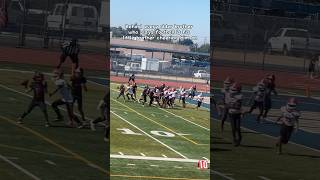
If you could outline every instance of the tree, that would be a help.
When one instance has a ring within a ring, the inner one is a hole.
[[[186,46],[190,46],[194,45],[194,42],[190,39],[182,39],[184,40],[179,40],[178,44],[185,45]]]

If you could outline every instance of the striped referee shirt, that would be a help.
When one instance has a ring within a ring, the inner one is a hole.
[[[78,44],[71,44],[71,42],[66,42],[68,43],[64,43],[62,46],[63,52],[67,55],[78,55],[80,50],[80,45]]]

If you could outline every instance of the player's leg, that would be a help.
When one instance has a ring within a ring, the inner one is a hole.
[[[83,102],[82,97],[77,97],[76,102],[77,100],[78,110],[81,116],[82,121],[85,122],[86,121],[83,109]]]
[[[263,102],[260,102],[258,105],[259,113],[256,120],[258,121],[256,122],[261,122],[261,118],[263,114],[264,106],[263,107]]]
[[[39,102],[39,107],[43,113],[45,117],[46,122],[45,126],[48,127],[50,126],[48,115],[47,108],[47,104],[46,106],[45,102],[41,102],[40,104]]]
[[[221,130],[223,134],[224,128],[224,124],[228,116],[228,111],[230,110],[226,107],[224,107],[223,110],[223,115],[221,123]]]
[[[54,101],[51,106],[52,106],[53,109],[57,116],[58,117],[54,120],[57,121],[61,121],[63,120],[63,116],[62,116],[60,111],[58,107],[65,104],[64,100],[63,102],[62,99],[57,99],[59,100]]]
[[[256,101],[255,101],[254,102],[248,111],[245,112],[245,114],[251,114],[253,111],[254,110],[258,107],[257,106],[258,102]]]
[[[58,66],[57,64],[57,69],[60,69],[61,66],[65,61],[68,56],[64,53],[63,52],[60,56],[60,60]]]
[[[242,139],[241,130],[241,114],[237,114],[236,117],[236,131],[238,136],[237,145],[240,145]]]
[[[237,142],[236,133],[236,129],[235,118],[233,114],[229,114],[229,116],[228,116],[230,120],[232,132],[233,142],[233,143],[235,146]]]
[[[37,104],[33,101],[32,100],[28,107],[27,111],[24,112],[18,119],[18,123],[22,123],[22,120],[33,110],[36,105]]]

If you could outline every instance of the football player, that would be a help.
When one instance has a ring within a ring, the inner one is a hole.
[[[80,128],[82,125],[78,118],[74,115],[73,110],[73,98],[70,86],[64,79],[64,73],[60,70],[55,70],[53,74],[54,74],[53,79],[54,77],[54,82],[57,87],[52,93],[49,93],[50,98],[52,96],[59,91],[61,98],[58,99],[53,102],[52,105],[51,105],[57,116],[56,122],[57,121],[59,121],[63,120],[63,116],[62,116],[58,107],[65,104],[69,118],[69,126],[74,127],[75,124],[73,123],[76,122]]]
[[[147,97],[149,92],[149,88],[148,85],[146,85],[143,90],[141,94],[141,98],[140,96],[139,102],[143,101],[142,102],[143,106],[145,106],[145,104],[147,101]]]
[[[241,132],[242,104],[242,97],[241,90],[242,88],[240,84],[236,83],[235,83],[231,86],[230,91],[230,95],[229,93],[230,98],[228,102],[228,116],[230,120],[232,129],[232,133],[234,146],[239,146],[241,142],[242,138]]]
[[[187,93],[183,87],[180,92],[180,98],[182,102],[182,107],[185,108],[186,108],[186,100],[185,102],[187,94]]]
[[[228,112],[229,110],[228,106],[230,98],[230,87],[234,82],[233,78],[227,77],[224,82],[223,86],[223,90],[222,88],[221,91],[223,95],[222,106],[223,104],[222,108],[223,106],[222,112],[223,112],[222,116],[221,129],[222,134],[224,130],[224,123],[226,120],[228,116]]]
[[[135,77],[136,79],[135,74],[132,74],[129,78],[128,83],[129,85],[131,81],[134,83],[135,83]]]
[[[84,76],[84,72],[82,68],[78,68],[75,72],[73,76],[72,75],[70,79],[72,87],[73,104],[77,102],[78,110],[81,116],[83,122],[85,122],[86,121],[83,109],[83,108],[82,89],[87,92],[87,88],[86,83],[87,81],[85,77]]]
[[[201,93],[198,95],[197,96],[196,100],[197,98],[197,104],[196,109],[198,110],[201,106],[204,99],[204,96],[203,98],[202,93]]]
[[[133,101],[135,101],[135,98],[133,97],[134,93],[134,90],[133,85],[129,85],[128,89],[125,91],[127,92],[126,95],[129,101],[130,101],[130,99]]]
[[[278,154],[282,154],[282,146],[283,144],[287,144],[290,139],[291,136],[294,129],[294,127],[296,127],[295,132],[297,132],[299,128],[299,119],[301,115],[299,111],[297,109],[297,102],[295,98],[290,98],[288,101],[286,106],[281,107],[281,109],[282,115],[278,118],[277,122],[279,122],[280,120],[281,126],[280,131],[280,135],[276,145],[278,148]]]
[[[124,84],[121,84],[119,88],[119,93],[117,99],[118,99],[122,96],[125,102],[125,96],[126,86],[125,88]]]
[[[107,117],[110,109],[109,102],[109,100],[110,96],[108,91],[100,102],[97,108],[100,112],[100,117],[99,117],[94,120],[90,121],[90,127],[92,131],[94,131],[96,130],[95,126],[97,123],[106,121],[105,137],[104,138],[105,141],[109,141],[110,133],[110,121]]]
[[[253,112],[253,110],[257,108],[259,109],[259,113],[256,119],[256,121],[260,123],[261,122],[261,118],[263,114],[264,107],[264,103],[266,90],[265,86],[266,82],[263,80],[259,82],[256,87],[253,88],[253,95],[251,99],[253,99],[253,103],[248,111],[245,112],[245,114],[249,113],[249,114]]]
[[[132,86],[133,90],[132,88],[133,92],[134,99],[137,99],[136,95],[137,89],[138,87],[136,83],[134,82]]]
[[[45,95],[47,92],[47,82],[45,82],[43,74],[39,72],[35,72],[33,77],[33,81],[30,85],[28,90],[25,92],[29,92],[33,91],[33,97],[31,102],[28,108],[18,119],[18,123],[22,124],[23,123],[23,119],[36,107],[38,106],[44,114],[46,122],[45,126],[48,127],[50,126],[50,122],[49,124],[47,109],[45,101]]]
[[[267,117],[267,115],[270,110],[272,106],[272,94],[277,95],[277,92],[275,88],[276,84],[275,86],[275,76],[273,75],[268,75],[266,78],[267,81],[266,88],[265,96],[264,101],[264,108],[263,119],[266,119]]]

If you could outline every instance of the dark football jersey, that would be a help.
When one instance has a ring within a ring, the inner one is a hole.
[[[33,82],[30,84],[30,88],[33,90],[34,94],[33,99],[35,101],[44,102],[45,100],[46,84],[47,83],[39,82]]]
[[[73,77],[75,78],[71,78],[72,90],[73,95],[80,96],[82,95],[82,85],[86,83],[87,81],[85,77]]]

